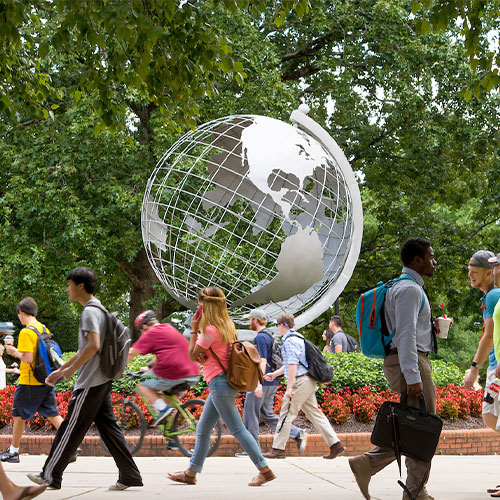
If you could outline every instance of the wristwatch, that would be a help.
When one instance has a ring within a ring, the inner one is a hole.
[[[471,363],[471,367],[476,367],[477,366],[477,362],[473,361]]]

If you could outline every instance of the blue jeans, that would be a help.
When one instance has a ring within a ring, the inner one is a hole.
[[[210,446],[210,438],[211,432],[220,416],[226,425],[231,433],[238,441],[242,447],[248,454],[250,458],[257,468],[261,469],[267,466],[267,462],[263,456],[256,441],[244,426],[234,400],[238,396],[238,391],[234,389],[229,385],[225,374],[221,373],[212,379],[208,384],[210,391],[209,395],[204,406],[203,411],[197,426],[197,438],[193,454],[190,460],[190,464],[189,469],[196,472],[201,472],[205,460]]]

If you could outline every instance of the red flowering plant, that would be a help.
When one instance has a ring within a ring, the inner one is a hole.
[[[336,424],[340,424],[344,423],[348,420],[351,413],[350,407],[346,403],[342,396],[334,393],[326,394],[323,400],[321,408],[323,412],[327,417],[330,421]]]

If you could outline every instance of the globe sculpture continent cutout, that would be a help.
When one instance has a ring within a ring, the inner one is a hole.
[[[204,124],[180,138],[162,157],[149,179],[143,201],[141,221],[143,238],[149,260],[159,280],[172,296],[185,306],[194,310],[198,289],[216,284],[225,291],[232,318],[237,323],[247,323],[248,313],[254,307],[262,307],[271,321],[282,311],[295,314],[297,327],[307,324],[332,305],[349,280],[359,255],[362,231],[362,211],[358,185],[345,156],[332,138],[302,111],[294,111],[291,116],[294,126],[268,117],[252,115],[229,116]]]

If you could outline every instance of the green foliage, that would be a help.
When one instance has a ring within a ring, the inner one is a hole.
[[[430,0],[412,1],[411,7],[412,13],[418,15],[415,23],[417,32],[425,36],[432,29],[436,31],[444,31],[451,25],[459,24],[465,52],[471,67],[481,79],[471,88],[463,89],[462,94],[468,102],[473,94],[477,98],[483,90],[489,91],[499,86],[500,80],[498,73],[498,63],[500,59],[498,48],[498,41],[495,43],[491,41],[491,34],[496,38],[500,16],[499,4],[497,0],[484,1],[470,0],[441,0],[431,4]]]
[[[388,389],[389,385],[383,373],[383,364],[382,360],[369,358],[360,353],[324,353],[325,357],[334,370],[333,380],[329,385],[337,392],[346,386],[355,389],[368,385],[374,387],[378,387],[382,390]]]
[[[108,127],[114,130],[124,130],[123,115],[131,94],[160,109],[164,121],[192,126],[198,113],[197,99],[216,92],[215,80],[218,75],[233,78],[241,84],[246,76],[242,62],[234,55],[230,40],[211,23],[211,13],[218,4],[230,13],[246,12],[250,5],[248,1],[230,0],[189,3],[170,0],[103,2],[92,0],[83,3],[68,0],[24,2],[21,9],[15,0],[8,0],[2,3],[2,20],[0,31],[0,110],[19,122],[24,112],[34,113],[41,117],[54,119],[54,112],[66,97],[77,103],[84,94],[91,98],[99,119],[95,129],[97,133]],[[308,11],[308,0],[284,0],[276,4],[274,14],[277,24],[281,25],[290,11],[299,17]],[[58,85],[58,67],[51,64],[50,58],[62,54],[77,54],[72,67],[72,78],[62,87]],[[266,2],[252,2],[251,10],[257,17],[266,7]]]
[[[337,392],[343,388],[348,387],[352,389],[356,389],[364,386],[379,387],[382,391],[390,388],[383,371],[383,360],[379,359],[368,358],[361,353],[324,353],[325,357],[334,370],[333,381],[328,385]],[[433,376],[433,380],[437,387],[445,386],[451,383],[459,385],[463,382],[463,372],[456,366],[452,363],[441,360],[432,360]]]

